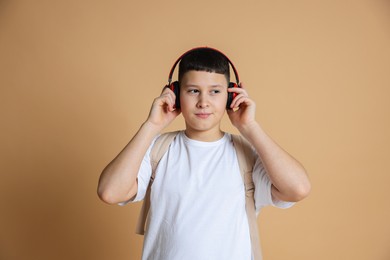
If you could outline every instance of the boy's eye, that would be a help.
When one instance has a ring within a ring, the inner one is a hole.
[[[188,89],[187,92],[191,94],[199,94],[200,92],[200,90],[196,89]],[[212,95],[221,93],[221,90],[217,89],[213,89],[212,91],[211,89],[209,93]]]

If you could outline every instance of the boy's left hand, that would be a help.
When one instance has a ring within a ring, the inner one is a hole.
[[[256,123],[255,118],[256,105],[254,101],[250,99],[247,92],[244,87],[241,82],[241,88],[229,88],[227,92],[234,92],[238,95],[234,98],[230,107],[231,108],[226,111],[232,123],[238,130],[243,129],[255,123]]]

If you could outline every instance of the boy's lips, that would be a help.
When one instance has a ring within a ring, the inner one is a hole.
[[[201,112],[203,113],[195,113],[196,116],[203,119],[207,118],[212,114],[210,113],[205,113]]]

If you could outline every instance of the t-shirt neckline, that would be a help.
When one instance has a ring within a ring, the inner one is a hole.
[[[225,142],[229,139],[228,133],[224,132],[224,135],[219,139],[218,140],[209,142],[196,140],[190,138],[186,135],[184,130],[180,133],[183,139],[186,144],[198,146],[207,147],[215,146]]]

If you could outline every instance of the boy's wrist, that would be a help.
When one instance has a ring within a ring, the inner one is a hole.
[[[240,125],[238,128],[239,132],[244,136],[250,135],[252,132],[256,132],[260,129],[260,125],[255,121],[252,122],[244,125]]]
[[[152,135],[155,136],[159,134],[163,129],[161,129],[161,127],[147,120],[148,121],[146,121],[141,125],[141,129],[145,129],[147,131]]]

